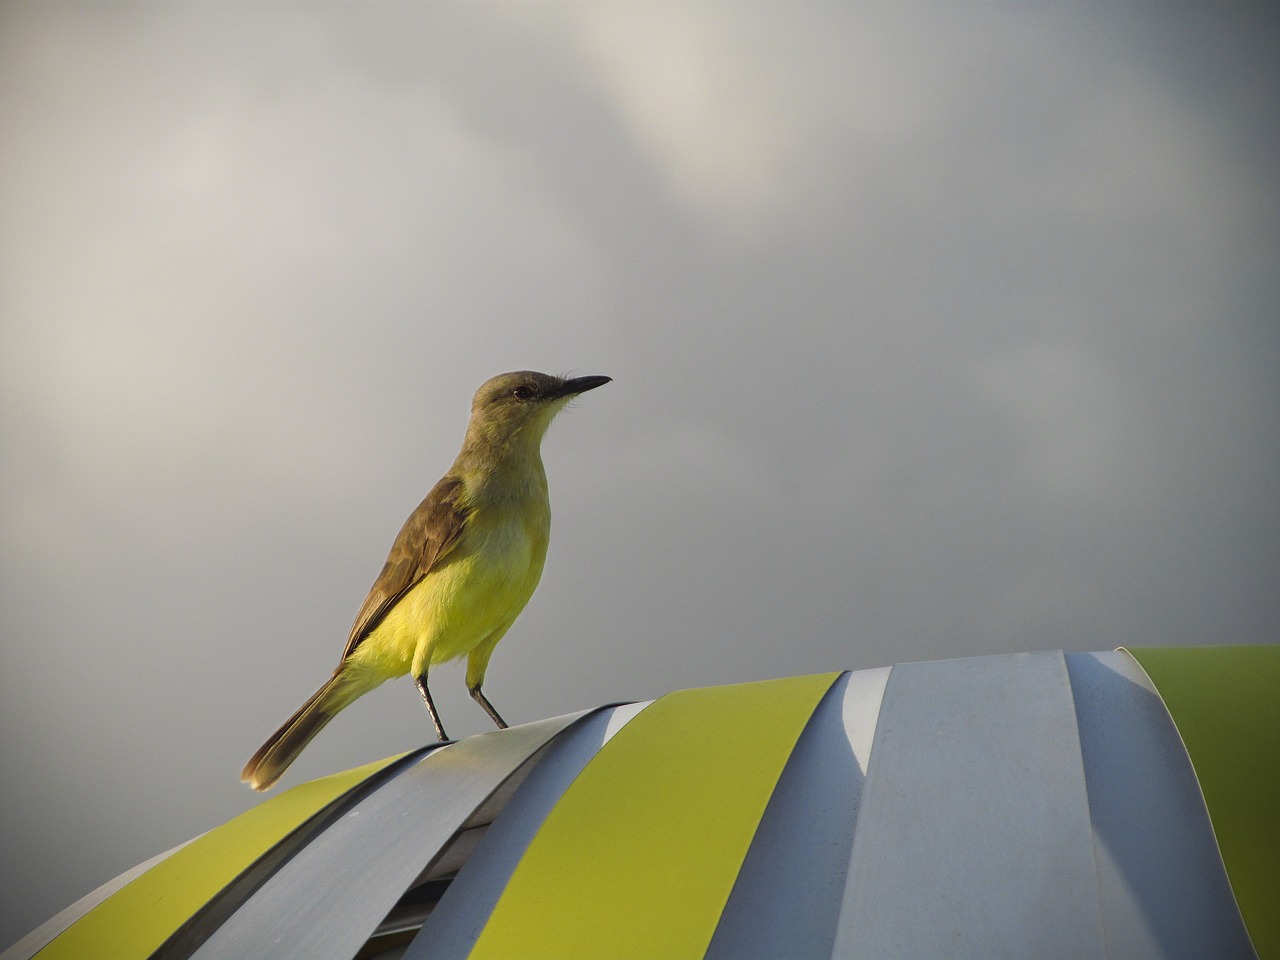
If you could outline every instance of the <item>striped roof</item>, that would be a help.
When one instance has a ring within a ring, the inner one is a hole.
[[[606,707],[427,748],[293,788],[105,885],[29,934],[0,958],[289,958],[599,958],[1174,957],[1280,957],[1280,646],[1012,654],[679,691],[648,703]]]

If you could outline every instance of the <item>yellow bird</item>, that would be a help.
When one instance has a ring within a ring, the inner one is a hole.
[[[333,674],[248,761],[240,777],[255,790],[270,789],[307,744],[339,711],[383,682],[408,673],[413,676],[441,742],[447,738],[428,689],[428,672],[431,666],[467,656],[467,690],[500,728],[508,726],[481,691],[491,653],[526,605],[540,580],[549,539],[550,513],[547,481],[539,445],[554,416],[575,396],[611,381],[607,376],[589,376],[567,379],[526,370],[498,375],[484,383],[475,394],[464,443],[454,463],[403,525],[353,624],[340,664]]]

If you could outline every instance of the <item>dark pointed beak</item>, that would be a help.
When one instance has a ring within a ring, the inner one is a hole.
[[[591,390],[610,382],[612,378],[605,376],[584,376],[566,380],[562,386],[555,392],[555,398],[573,396]]]

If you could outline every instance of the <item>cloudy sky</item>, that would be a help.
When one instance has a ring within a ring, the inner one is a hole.
[[[236,777],[246,757],[334,668],[351,621],[401,522],[454,457],[474,388],[491,374],[520,367],[616,378],[562,415],[543,444],[555,509],[553,542],[540,592],[495,655],[485,690],[513,723],[694,686],[909,661],[1052,648],[1275,642],[1280,613],[1280,113],[1280,30],[1264,7],[1143,4],[415,4],[147,5],[35,1],[0,3],[0,791],[3,798],[1,947],[104,880],[258,802]],[[410,683],[399,680],[358,702],[304,753],[285,785],[421,744],[431,729]],[[455,667],[435,671],[437,703],[455,736],[488,729]]]

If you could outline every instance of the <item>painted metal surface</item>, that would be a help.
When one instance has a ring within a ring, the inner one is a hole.
[[[0,960],[28,960],[74,922],[124,886],[191,842],[187,841],[157,855],[139,864],[100,886],[55,915],[1,953]]]
[[[550,958],[615,956],[621,944],[627,956],[671,959],[703,957],[763,812],[800,734],[838,674],[824,675],[676,692],[656,701],[629,723],[590,760],[541,825],[474,946],[472,958]]]
[[[894,666],[886,687],[859,809],[834,954],[846,958],[1026,958],[1077,960],[1105,956],[1094,878],[1093,840],[1072,697],[1064,657],[1058,652],[987,657]]]
[[[606,709],[584,719],[554,741],[512,797],[458,873],[404,955],[405,960],[460,960],[468,956],[503,890],[532,839],[560,797],[598,750],[649,702]]]
[[[435,751],[368,794],[284,865],[192,954],[198,960],[242,960],[246,957],[271,957],[277,960],[350,960],[436,854],[454,837],[478,808],[537,751],[582,715],[576,714],[470,737]]]
[[[301,784],[256,806],[198,838],[125,885],[70,926],[36,955],[43,960],[104,960],[144,960],[161,948],[193,915],[260,858],[279,847],[293,833],[350,793],[403,758],[393,757],[338,774]]]
[[[1253,958],[1253,952],[1229,885],[1200,790],[1168,712],[1141,668],[1127,653],[1066,654],[1075,704],[1095,845],[1098,891],[1107,955],[1114,958]]]
[[[791,960],[824,960],[831,958],[859,801],[884,689],[890,670],[886,668],[848,674],[837,681],[819,706],[797,744],[765,812],[711,942],[707,957],[714,960],[749,957],[773,957]]]
[[[431,753],[429,748],[295,788],[104,885],[0,954],[0,960],[58,957],[129,958],[352,958],[376,928],[389,936],[427,921],[403,955],[411,960],[510,957],[783,957],[806,960],[828,957],[1247,958],[1280,956],[1280,765],[1280,648],[1165,649],[1093,654],[1037,653],[902,665],[886,669],[679,692],[652,703],[612,707],[467,739]]]
[[[1142,648],[1129,650],[1148,675],[1173,718],[1197,776],[1237,902],[1256,951],[1265,960],[1280,959],[1280,697],[1280,645],[1183,648]]]

